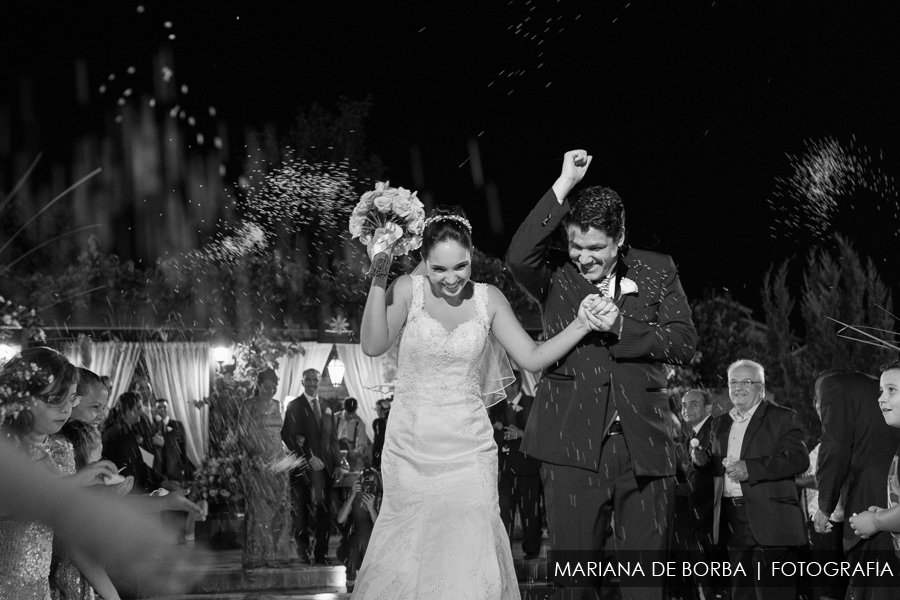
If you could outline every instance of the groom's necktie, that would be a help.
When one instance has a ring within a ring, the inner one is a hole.
[[[613,297],[612,296],[610,289],[612,281],[613,275],[615,274],[611,273],[599,282],[595,284],[601,296]]]
[[[312,400],[312,406],[313,412],[317,422],[317,424],[321,425],[321,410],[318,397],[314,397]]]

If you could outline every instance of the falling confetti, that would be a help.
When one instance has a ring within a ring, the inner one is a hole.
[[[245,221],[237,229],[233,235],[226,236],[211,243],[196,251],[189,253],[187,257],[197,262],[207,261],[224,263],[233,261],[248,255],[265,252],[266,246],[266,234],[262,227],[255,223]]]
[[[820,238],[827,236],[832,229],[832,220],[843,203],[852,208],[853,193],[865,190],[875,194],[884,205],[892,200],[895,218],[900,214],[897,189],[893,178],[885,174],[865,147],[858,148],[855,138],[846,146],[833,138],[805,142],[806,150],[801,156],[787,155],[794,172],[789,178],[776,178],[776,190],[768,202],[778,214],[776,221],[792,231],[805,230]]]
[[[333,164],[311,163],[301,160],[290,159],[267,173],[260,184],[248,190],[246,205],[249,212],[257,222],[268,228],[287,219],[298,225],[310,224],[316,219],[324,225],[335,226],[342,225],[351,210],[356,197],[346,163]]]

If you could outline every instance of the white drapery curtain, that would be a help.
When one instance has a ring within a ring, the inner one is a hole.
[[[210,382],[213,366],[209,343],[177,342],[143,344],[144,356],[150,380],[157,397],[168,399],[173,418],[185,424],[187,455],[194,464],[199,464],[207,454],[208,430],[208,408],[205,404],[199,407],[194,402],[207,398],[210,393]]]
[[[387,396],[382,393],[376,392],[368,388],[388,383],[383,379],[382,361],[380,357],[374,358],[364,355],[359,344],[337,344],[338,355],[346,367],[344,379],[349,394],[358,400],[359,404],[358,412],[365,425],[370,440],[374,440],[374,432],[372,423],[377,417],[376,401]]]
[[[88,345],[90,352],[90,364],[85,363],[82,359],[80,343],[76,342],[66,346],[63,353],[76,366],[87,368],[98,375],[110,377],[112,386],[107,405],[112,408],[116,403],[119,396],[127,390],[141,356],[141,350],[142,344],[134,342],[93,342]]]
[[[284,401],[287,396],[298,396],[303,392],[302,379],[302,372],[311,368],[323,373],[333,346],[329,343],[308,342],[301,344],[305,352],[290,357],[286,356],[280,357],[278,373],[279,382],[275,397],[282,404],[282,412],[286,407]]]

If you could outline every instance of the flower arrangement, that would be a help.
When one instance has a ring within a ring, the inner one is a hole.
[[[14,330],[24,330],[29,340],[46,341],[46,335],[41,326],[41,320],[35,309],[29,309],[1,296],[0,297],[0,339],[6,339],[12,336]]]
[[[239,448],[235,445],[231,448],[232,452],[225,452],[216,456],[208,456],[194,472],[193,478],[189,484],[191,499],[197,502],[205,500],[210,503],[223,502],[235,502],[243,499],[243,494],[238,471],[240,460]]]
[[[32,398],[38,395],[53,382],[53,375],[32,362],[19,364],[14,368],[6,368],[0,372],[0,424],[13,419],[24,409],[33,402]]]
[[[257,374],[269,368],[277,371],[280,358],[293,356],[297,354],[304,355],[306,351],[299,342],[294,340],[286,342],[276,341],[265,335],[264,329],[261,324],[253,333],[250,341],[237,343],[234,350],[235,362],[234,378],[238,381],[248,383],[255,387]]]
[[[353,239],[358,238],[366,246],[370,259],[374,260],[377,255],[384,253],[392,256],[402,256],[421,246],[425,215],[423,203],[417,198],[417,192],[411,192],[407,189],[390,187],[388,182],[377,182],[374,190],[367,192],[362,195],[349,220],[349,230]]]

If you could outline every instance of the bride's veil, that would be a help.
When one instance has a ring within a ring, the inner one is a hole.
[[[509,359],[505,350],[489,330],[481,357],[482,365],[480,383],[481,396],[485,406],[489,407],[506,398],[505,388],[511,384],[515,378]],[[405,327],[405,322],[390,348],[382,357],[382,383],[370,389],[383,393],[392,393],[397,374],[400,341]],[[426,269],[422,260],[410,274],[415,275],[425,275]]]

